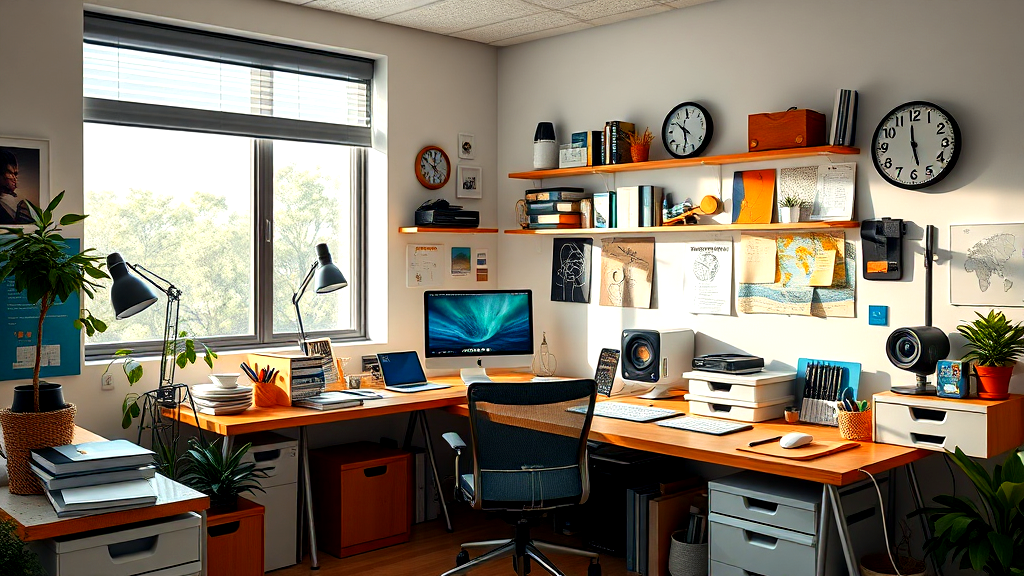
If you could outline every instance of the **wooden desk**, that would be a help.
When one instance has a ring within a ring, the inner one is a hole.
[[[0,487],[0,518],[13,521],[20,539],[27,542],[70,535],[92,530],[108,528],[138,522],[173,516],[189,512],[195,512],[205,516],[205,511],[209,506],[209,499],[206,495],[157,474],[156,479],[158,499],[155,505],[135,509],[74,518],[58,518],[49,500],[43,495],[24,496],[10,494],[8,490]],[[76,428],[74,443],[101,441],[104,439],[81,428]]]

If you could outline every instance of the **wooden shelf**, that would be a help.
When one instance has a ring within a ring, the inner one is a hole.
[[[842,146],[822,146],[817,147],[789,149],[714,156],[650,161],[646,162],[531,171],[510,173],[509,177],[515,179],[529,179],[534,180],[592,174],[599,174],[676,168],[705,165],[723,165],[806,157],[837,155],[859,155],[859,148]]]
[[[399,234],[437,233],[460,234],[495,234],[499,231],[495,228],[475,228],[423,227],[412,226],[408,227],[399,227]]]
[[[857,221],[831,221],[823,222],[776,223],[766,224],[721,224],[647,227],[639,228],[537,229],[510,229],[504,230],[504,234],[541,235],[599,235],[669,233],[694,233],[724,231],[817,231],[835,229],[858,228],[861,224]]]

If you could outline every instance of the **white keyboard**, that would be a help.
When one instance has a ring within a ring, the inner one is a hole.
[[[702,418],[687,416],[663,421],[656,423],[660,426],[688,431],[697,432],[715,435],[724,435],[749,429],[753,429],[751,425],[737,422],[733,422],[708,418]]]
[[[679,411],[619,402],[598,402],[595,406],[594,415],[638,422],[648,422],[681,414]],[[586,406],[569,407],[569,411],[581,413],[586,413]]]

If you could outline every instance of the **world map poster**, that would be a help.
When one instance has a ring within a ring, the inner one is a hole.
[[[1024,224],[977,224],[973,225],[951,225],[950,230],[951,259],[950,264],[950,300],[952,305],[965,305],[1019,307],[1024,306]]]

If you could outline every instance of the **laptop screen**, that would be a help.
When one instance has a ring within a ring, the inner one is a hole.
[[[426,379],[416,351],[377,354],[382,375],[386,385],[391,386],[413,383],[424,383]]]

